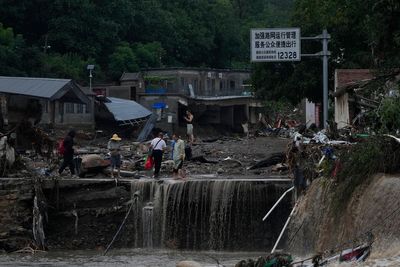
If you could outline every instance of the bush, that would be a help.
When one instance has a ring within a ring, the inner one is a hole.
[[[335,193],[336,204],[335,208],[340,210],[346,207],[348,202],[356,188],[361,185],[365,185],[369,183],[373,175],[377,173],[392,173],[400,170],[400,144],[392,138],[383,136],[377,136],[369,139],[365,142],[357,144],[348,151],[343,151],[339,157],[342,164],[342,167],[337,176],[338,184]]]
[[[380,119],[382,131],[387,132],[393,132],[399,129],[400,129],[400,98],[396,97],[394,98],[386,98],[382,101],[381,105],[377,111],[378,115]]]

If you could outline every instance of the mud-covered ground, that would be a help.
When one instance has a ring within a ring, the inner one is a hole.
[[[192,160],[186,160],[183,167],[189,179],[193,175],[207,175],[223,177],[242,176],[258,176],[261,178],[266,175],[275,174],[286,174],[283,172],[273,171],[273,166],[254,169],[252,171],[247,169],[259,161],[267,158],[276,153],[285,153],[289,140],[277,137],[219,137],[221,138],[203,139],[199,139],[191,146],[192,150]],[[173,163],[171,159],[172,153],[169,151],[164,154],[164,158],[161,171],[161,177],[168,177],[172,175],[172,167]],[[151,176],[151,172],[146,171],[139,171],[140,174]],[[170,144],[167,150],[172,150]],[[167,139],[167,144],[171,143]]]
[[[267,158],[275,153],[285,153],[289,140],[281,137],[249,137],[227,136],[220,136],[218,137],[197,137],[195,142],[191,146],[193,160],[185,160],[184,167],[188,178],[192,175],[231,176],[260,176],[273,174],[277,175],[286,173],[280,171],[273,171],[273,166],[248,170],[248,168],[257,162]],[[142,143],[138,143],[133,140],[122,139],[121,144],[122,165],[121,170],[135,173],[135,177],[146,176],[152,176],[152,172],[143,169],[148,147],[149,141]],[[102,137],[95,140],[85,140],[76,138],[76,151],[81,157],[87,154],[97,154],[104,158],[107,158],[107,147],[108,137]],[[172,148],[171,141],[167,136],[166,141],[168,147],[164,155],[160,177],[171,177],[173,164],[172,159]],[[96,175],[98,177],[105,177],[109,176],[109,167],[104,172]],[[52,174],[56,174],[56,168],[53,168]],[[63,176],[68,176],[67,170]]]
[[[267,158],[275,153],[285,152],[289,140],[277,137],[252,137],[248,138],[232,137],[225,137],[212,142],[203,141],[193,145],[193,157],[203,156],[208,160],[218,162],[216,163],[204,163],[197,161],[187,161],[185,164],[189,173],[198,174],[217,174],[222,176],[225,175],[267,175],[272,173],[271,167],[261,168],[253,170],[246,170],[259,161]],[[279,174],[279,172],[275,172],[275,174]]]

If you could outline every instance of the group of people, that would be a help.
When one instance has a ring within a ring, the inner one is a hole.
[[[178,134],[172,134],[173,142],[173,154],[172,158],[174,163],[173,170],[174,179],[185,179],[185,172],[183,168],[183,164],[185,159],[185,143]],[[74,177],[76,171],[73,157],[74,155],[74,139],[76,132],[72,129],[67,135],[62,142],[62,152],[63,160],[58,171],[60,175],[66,167],[69,167],[71,173]],[[153,178],[159,178],[160,170],[164,152],[167,148],[166,142],[164,140],[164,136],[162,132],[160,132],[157,137],[152,140],[149,148],[152,152],[151,155],[154,161],[154,173]],[[108,143],[107,147],[110,153],[111,169],[111,177],[114,178],[114,170],[117,170],[117,177],[120,177],[121,156],[120,153],[120,143],[121,139],[117,134],[113,134]],[[188,141],[191,145],[194,141],[193,128],[193,122],[194,116],[190,111],[186,111],[186,115],[184,119],[187,123],[187,131]]]
[[[174,164],[173,169],[173,173],[174,179],[185,179],[185,172],[183,169],[183,163],[185,159],[185,143],[178,134],[172,134],[173,144],[172,157]],[[152,140],[150,144],[150,150],[152,151],[152,155],[154,162],[154,173],[153,178],[159,178],[160,170],[164,152],[167,148],[166,142],[164,140],[164,135],[161,131],[157,137]]]
[[[60,176],[65,169],[67,166],[70,171],[72,176],[75,177],[76,167],[74,161],[74,138],[76,134],[75,130],[70,130],[59,146],[59,153],[62,154],[63,160],[60,166],[58,172]],[[111,168],[111,177],[114,178],[114,170],[117,169],[118,178],[120,178],[120,169],[121,163],[120,148],[120,144],[121,138],[117,134],[113,134],[108,143],[107,147],[110,153]]]

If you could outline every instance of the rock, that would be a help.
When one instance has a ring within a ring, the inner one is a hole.
[[[197,262],[193,261],[181,261],[177,263],[176,267],[202,267],[202,265]]]

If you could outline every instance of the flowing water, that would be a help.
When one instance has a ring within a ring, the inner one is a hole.
[[[280,204],[280,208],[275,210],[271,220],[261,221],[267,211],[287,188],[288,184],[262,181],[230,180],[212,180],[210,181],[164,182],[160,184],[153,181],[140,181],[132,183],[130,192],[137,192],[140,196],[133,211],[132,217],[136,220],[135,225],[137,225],[130,234],[136,237],[135,243],[141,248],[160,248],[204,250],[243,250],[248,251],[271,247],[290,211],[291,201],[289,197]]]
[[[220,266],[233,267],[241,260],[250,258],[255,259],[261,255],[265,255],[265,252],[227,252],[205,251],[189,251],[142,249],[120,249],[116,250],[111,250],[108,255],[102,257],[102,252],[89,250],[81,251],[63,251],[39,252],[33,255],[29,254],[4,254],[0,255],[0,266],[26,266],[47,267],[51,266],[60,267],[68,266],[105,267],[118,266],[125,267],[175,267],[178,262],[184,260],[190,260],[198,262],[204,267],[218,267],[218,261]],[[331,263],[328,267],[400,267],[400,255],[386,258],[373,258],[361,263]]]
[[[145,249],[121,249],[117,250],[111,250],[106,256],[102,256],[100,251],[60,251],[36,253],[35,255],[19,254],[4,254],[0,256],[0,266],[35,266],[40,267],[57,266],[70,266],[105,267],[118,266],[141,267],[175,267],[178,262],[184,260],[192,260],[201,264],[205,267],[213,267],[218,266],[217,262],[224,266],[229,267],[233,266],[242,259],[251,258],[255,258],[262,254],[262,252],[225,252],[205,251],[201,252],[189,251],[159,250]]]

